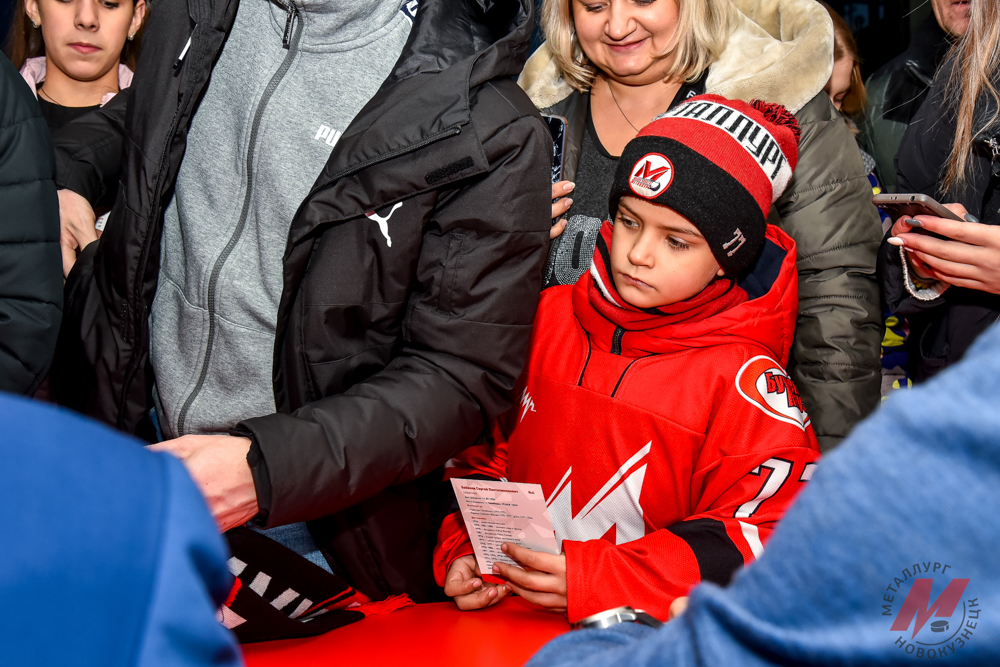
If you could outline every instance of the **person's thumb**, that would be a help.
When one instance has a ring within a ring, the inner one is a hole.
[[[687,609],[689,598],[686,596],[676,598],[670,606],[669,611],[669,620],[672,620],[683,613]]]
[[[62,259],[64,278],[67,278],[73,267],[76,261],[76,252],[75,247],[69,246],[61,241],[60,245],[62,254]]]

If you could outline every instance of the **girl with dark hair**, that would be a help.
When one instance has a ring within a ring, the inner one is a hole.
[[[144,0],[19,0],[7,44],[7,55],[34,91],[50,129],[55,130],[92,109],[100,106],[131,83],[132,71],[138,51],[137,39],[147,8]]]
[[[130,86],[141,39],[142,26],[148,7],[145,0],[18,0],[5,50],[8,57],[27,82],[34,93],[50,131],[54,132],[108,103],[120,90]],[[64,275],[68,273],[76,258],[76,252],[98,238],[97,214],[109,210],[117,190],[118,174],[115,168],[102,178],[101,196],[88,198],[59,183],[59,194]],[[52,138],[56,147],[65,142],[67,131],[73,143],[78,143],[75,132],[70,128]]]

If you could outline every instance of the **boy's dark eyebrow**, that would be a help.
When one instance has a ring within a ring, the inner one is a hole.
[[[677,227],[662,224],[658,224],[659,227],[667,231],[672,231],[677,233],[686,234],[702,238],[704,237],[697,229]],[[619,208],[625,209],[628,213],[637,218],[642,218],[638,214],[629,207],[624,201],[619,201]]]

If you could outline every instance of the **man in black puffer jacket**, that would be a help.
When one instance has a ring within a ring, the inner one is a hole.
[[[0,391],[33,394],[48,370],[58,335],[62,304],[60,263],[58,202],[53,177],[53,162],[47,126],[33,97],[23,78],[6,58],[0,58],[0,211]]]
[[[83,251],[67,281],[67,314],[60,341],[58,399],[123,430],[154,440],[157,421],[167,449],[184,459],[224,530],[253,518],[266,527],[305,523],[326,565],[372,599],[405,592],[419,602],[441,595],[430,573],[440,468],[512,404],[512,391],[523,365],[537,301],[549,230],[551,139],[533,106],[513,80],[524,62],[532,25],[531,0],[446,0],[398,1],[165,0],[151,17],[127,112],[122,186],[102,237]]]

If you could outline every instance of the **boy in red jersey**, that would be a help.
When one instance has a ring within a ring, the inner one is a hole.
[[[499,564],[492,572],[507,583],[484,583],[459,512],[448,516],[441,527],[434,562],[436,580],[463,610],[493,605],[512,591],[543,607],[567,613],[571,622],[616,606],[631,605],[666,620],[671,602],[702,580],[726,584],[735,570],[758,555],[776,523],[814,469],[819,452],[808,416],[785,369],[793,337],[798,305],[795,243],[783,231],[766,223],[767,212],[788,183],[796,162],[799,127],[783,107],[759,102],[749,104],[706,94],[687,101],[655,120],[630,142],[621,156],[608,203],[614,221],[603,225],[590,271],[574,285],[546,289],[539,305],[527,368],[521,379],[521,403],[501,419],[490,441],[471,448],[448,464],[446,477],[483,477],[541,484],[562,554],[538,553],[507,543],[503,549],[526,569]]]

